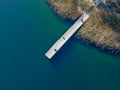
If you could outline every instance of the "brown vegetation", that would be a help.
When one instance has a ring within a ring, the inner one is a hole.
[[[120,20],[111,15],[102,9],[94,9],[94,11],[93,11],[91,16],[85,24],[84,27],[80,28],[82,29],[76,34],[80,37],[90,42],[90,43],[94,43],[97,46],[99,46],[103,48],[103,49],[106,48],[110,50],[120,50],[120,27],[119,29],[120,25]]]
[[[120,19],[119,15],[114,12],[115,13],[110,13],[110,12],[105,10],[104,8],[100,7],[94,9],[89,19],[88,20],[80,30],[78,31],[77,36],[78,37],[88,41],[91,43],[93,43],[97,46],[102,47],[100,48],[107,49],[112,51],[116,51],[116,52],[120,51]],[[88,10],[89,7],[92,6],[93,3],[92,0],[49,0],[49,2],[56,13],[60,15],[61,17],[66,19],[66,18],[71,20],[75,20],[83,13]],[[115,11],[115,10],[119,9],[120,5],[120,2],[116,2],[120,0],[106,0],[106,4],[110,7],[110,9]]]
[[[65,19],[69,19],[73,21],[77,19],[84,11],[88,10],[89,6],[91,6],[90,3],[93,4],[88,0],[80,0],[82,1],[78,0],[48,0],[48,1],[51,5],[51,6],[57,14],[61,16],[61,17]]]

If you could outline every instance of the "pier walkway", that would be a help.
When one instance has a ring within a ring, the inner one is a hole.
[[[91,11],[92,11],[94,7],[93,6],[87,11],[89,12],[84,13],[71,27],[67,30],[68,31],[64,33],[60,38],[60,39],[57,40],[53,46],[49,49],[45,55],[47,57],[50,59],[55,55],[58,51],[68,40],[78,29],[82,26],[89,17],[91,13]]]

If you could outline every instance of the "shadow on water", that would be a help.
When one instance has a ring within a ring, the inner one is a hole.
[[[75,42],[74,44],[75,38],[73,37],[71,37],[65,45],[60,49],[50,61],[53,65],[53,66],[57,67],[61,65],[61,63],[66,62],[64,61],[68,61],[69,57],[69,53],[70,55],[69,51],[70,53],[71,51],[74,47]],[[64,58],[67,56],[68,56],[68,58]]]

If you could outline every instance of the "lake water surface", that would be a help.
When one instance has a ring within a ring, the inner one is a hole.
[[[45,53],[58,38],[71,26],[71,24],[65,23],[54,14],[49,7],[45,0],[0,0],[0,90],[120,90],[120,56],[112,56],[108,54],[102,52],[93,47],[88,46],[83,44],[72,37],[69,41],[60,51],[53,59],[54,60],[50,61],[44,56]]]

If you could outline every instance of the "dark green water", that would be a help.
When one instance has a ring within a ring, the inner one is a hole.
[[[74,38],[70,40],[54,58],[51,62],[44,56],[45,53],[56,40],[68,29],[70,25],[64,23],[53,14],[48,6],[44,0],[1,0],[0,3],[0,90],[120,90],[120,56],[111,56],[107,54],[103,53],[92,47],[83,45],[83,44],[75,40]]]

